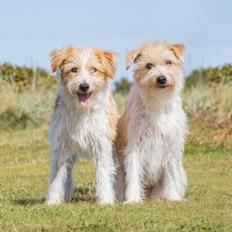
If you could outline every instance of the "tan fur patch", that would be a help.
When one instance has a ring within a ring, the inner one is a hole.
[[[52,51],[50,55],[51,57],[51,66],[52,72],[53,72],[57,71],[60,67],[61,63],[62,63],[66,56],[66,51],[64,50],[56,50]]]
[[[124,158],[123,156],[125,147],[126,147],[127,143],[127,133],[128,117],[127,110],[120,118],[117,124],[117,133],[116,142],[115,144],[119,161],[122,163]]]
[[[117,109],[116,103],[115,102],[112,96],[110,96],[109,100],[110,104],[109,111],[108,110],[107,114],[109,125],[108,125],[110,129],[110,130],[109,137],[108,135],[109,141],[112,145],[113,144],[116,138],[116,128],[119,116]]]
[[[178,59],[180,59],[183,63],[184,59],[185,46],[181,44],[175,44],[173,45],[172,45],[171,49],[174,53]]]
[[[142,54],[138,53],[141,51],[138,50],[135,50],[128,52],[126,56],[126,69],[129,69],[132,64],[136,62],[137,58]]]
[[[103,51],[99,49],[95,49],[95,53],[99,60],[101,64],[101,71],[106,77],[110,77],[112,79],[114,78],[118,61],[117,60],[117,54],[110,52]]]
[[[75,47],[71,46],[66,49],[68,50],[53,50],[50,55],[51,59],[51,66],[52,72],[54,72],[58,70],[60,68],[66,63],[70,63],[64,59],[67,59],[69,57],[73,57],[78,55],[78,51]]]
[[[154,90],[155,84],[156,86],[157,77],[161,75],[166,76],[168,81],[168,87],[175,87],[177,80],[175,80],[183,75],[178,75],[182,72],[183,68],[182,69],[184,54],[184,45],[177,45],[179,44],[171,45],[165,41],[163,42],[154,42],[146,43],[138,49],[130,52],[127,55],[127,67],[133,64],[137,67],[135,69],[135,74],[134,74],[137,85],[144,89],[145,89],[149,92]],[[148,69],[147,66],[148,64],[153,67],[150,69]]]

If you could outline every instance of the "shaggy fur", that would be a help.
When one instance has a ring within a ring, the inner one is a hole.
[[[130,92],[126,111],[120,119],[118,125],[118,133],[116,141],[116,147],[119,165],[117,176],[117,189],[119,201],[124,199],[128,202],[138,202],[144,199],[156,199],[179,200],[184,198],[187,181],[186,175],[183,167],[182,160],[185,136],[187,131],[186,116],[182,108],[182,103],[180,95],[184,83],[183,70],[184,45],[171,45],[165,42],[155,42],[146,44],[137,50],[129,52],[127,56],[127,69],[133,64],[134,70],[134,83]],[[158,82],[159,77],[166,77],[166,82]]]
[[[53,156],[52,161],[52,166],[49,189],[47,199],[47,204],[58,204],[64,201],[70,201],[72,196],[72,171],[74,164],[81,156],[92,158],[96,164],[96,198],[99,203],[114,203],[115,197],[113,186],[115,169],[112,152],[112,147],[116,134],[116,126],[118,115],[115,103],[111,95],[109,88],[109,80],[113,78],[115,74],[117,63],[117,58],[116,54],[98,49],[79,49],[72,47],[65,50],[56,50],[51,53],[51,66],[53,71],[59,70],[61,74],[61,78],[59,83],[57,100],[50,128],[50,138],[51,148]]]

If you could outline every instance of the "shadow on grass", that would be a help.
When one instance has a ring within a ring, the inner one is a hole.
[[[95,202],[95,186],[91,183],[90,183],[85,186],[83,186],[75,187],[72,200],[73,203],[78,202],[88,202],[92,203]]]
[[[87,186],[85,186],[75,187],[74,190],[73,197],[71,202],[74,203],[81,202],[85,202],[94,203],[95,201],[95,188],[93,184],[87,184]],[[44,204],[46,199],[44,198],[36,199],[22,198],[24,199],[19,199],[13,200],[13,204],[17,205],[26,206],[33,205]]]
[[[13,201],[14,204],[17,205],[27,206],[28,205],[34,205],[43,204],[45,202],[45,198],[41,198],[39,199],[18,199]]]

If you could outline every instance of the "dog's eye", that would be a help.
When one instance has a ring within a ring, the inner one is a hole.
[[[146,69],[151,70],[153,67],[154,66],[150,63],[147,63],[146,65]]]
[[[165,61],[166,65],[171,65],[172,63],[172,61],[171,60],[167,60]]]
[[[90,70],[92,72],[90,73],[94,73],[97,72],[97,68],[93,67],[92,66]]]
[[[71,70],[71,72],[76,73],[78,72],[78,68],[77,67],[73,67]]]

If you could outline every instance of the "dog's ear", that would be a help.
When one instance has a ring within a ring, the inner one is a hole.
[[[128,52],[126,56],[126,69],[128,70],[134,62],[135,64],[136,62],[136,61],[141,55],[139,51],[140,50],[133,50],[129,52]]]
[[[184,60],[185,46],[182,44],[175,44],[171,46],[171,49],[177,58],[182,62],[184,62]]]
[[[60,67],[66,56],[66,51],[64,50],[54,50],[50,53],[51,61],[51,68],[52,72],[53,72],[57,71]]]
[[[101,62],[102,66],[103,66],[105,75],[110,78],[113,79],[115,75],[117,69],[118,61],[118,54],[112,52],[106,51],[99,51],[101,50],[97,51],[97,55]]]

